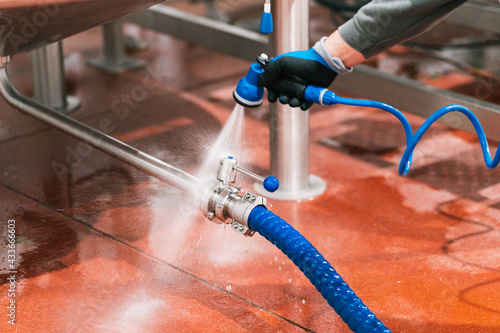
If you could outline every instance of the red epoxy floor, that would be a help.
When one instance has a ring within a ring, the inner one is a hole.
[[[96,150],[90,150],[78,142],[19,113],[0,101],[0,200],[3,239],[7,239],[7,220],[16,220],[16,326],[8,324],[8,297],[6,242],[1,246],[0,287],[0,332],[346,332],[350,331],[291,261],[259,235],[248,239],[221,225],[212,224],[199,213],[184,194]],[[393,332],[500,332],[500,194],[500,170],[489,170],[483,165],[479,145],[475,136],[436,124],[417,149],[409,177],[398,176],[397,166],[404,147],[404,134],[395,119],[383,112],[338,106],[315,107],[311,115],[311,171],[327,181],[327,193],[311,201],[293,202],[271,201],[271,208],[307,237],[340,273],[358,295]],[[113,77],[84,66],[85,60],[98,54],[99,30],[92,30],[65,41],[70,92],[82,98],[83,107],[71,116],[97,128],[105,118],[111,121],[111,135],[187,171],[194,172],[203,160],[203,155],[228,118],[234,105],[230,92],[250,64],[149,32],[140,33],[151,49],[134,55],[148,62],[148,69]],[[265,175],[268,171],[268,120],[265,106],[247,112],[245,120],[246,147],[240,152],[248,167]],[[10,65],[10,73],[19,89],[30,95],[28,57],[20,54]],[[412,124],[418,126],[423,119],[409,115]]]

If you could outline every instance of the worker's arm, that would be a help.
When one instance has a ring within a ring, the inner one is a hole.
[[[286,53],[278,57],[268,65],[260,80],[261,86],[271,87],[276,80],[283,76],[298,76],[315,85],[328,87],[338,74],[348,73],[356,65],[388,48],[423,32],[438,22],[448,14],[467,0],[373,0],[359,10],[352,19],[344,24],[327,38],[322,39],[312,49],[305,51]],[[282,103],[307,109],[310,104],[295,96],[288,96],[279,91],[271,91],[268,98],[272,103],[279,99]]]
[[[363,55],[367,59],[389,48],[415,36],[429,29],[462,4],[467,0],[373,0],[363,7],[347,22],[338,28],[338,32],[331,35],[326,43],[332,55],[339,56],[339,52],[344,52],[342,43],[337,40],[341,37],[346,44]],[[340,58],[346,62],[349,60]]]

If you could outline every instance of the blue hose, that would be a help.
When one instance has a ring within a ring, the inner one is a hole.
[[[340,316],[353,332],[360,333],[368,333],[391,332],[363,303],[355,294],[343,279],[310,242],[291,226],[279,217],[262,206],[258,206],[251,211],[248,221],[248,226],[253,230],[259,233],[277,247],[293,261]]]
[[[430,127],[433,123],[446,114],[452,112],[459,112],[463,114],[469,119],[473,126],[479,139],[482,152],[485,163],[488,168],[494,168],[500,163],[500,149],[497,149],[496,153],[493,159],[492,158],[485,133],[477,117],[467,108],[461,105],[454,104],[446,106],[438,110],[429,117],[421,126],[414,135],[411,129],[409,122],[403,114],[392,106],[377,101],[346,98],[335,96],[334,98],[335,104],[341,104],[377,108],[389,112],[397,117],[402,124],[404,128],[407,140],[407,145],[399,166],[399,174],[406,175],[410,168],[414,149],[424,134]]]
[[[454,104],[452,105],[446,106],[438,110],[428,118],[416,132],[410,145],[409,144],[403,155],[401,163],[411,158],[410,154],[413,150],[423,135],[431,125],[441,117],[450,112],[459,112],[465,115],[471,122],[479,139],[482,152],[485,163],[488,168],[494,168],[500,163],[500,149],[497,150],[493,159],[492,159],[486,136],[484,131],[476,116],[470,110],[463,106]]]
[[[335,104],[339,104],[357,106],[377,108],[383,110],[392,114],[400,121],[403,126],[405,132],[407,143],[407,147],[413,145],[413,149],[405,149],[405,158],[401,160],[399,167],[399,173],[402,175],[406,175],[409,171],[412,162],[413,150],[418,142],[414,142],[414,138],[412,129],[410,124],[406,117],[398,110],[392,106],[378,101],[345,98],[335,95],[334,100],[335,100]]]
[[[446,106],[438,110],[427,119],[417,131],[414,135],[408,120],[399,110],[387,104],[377,101],[347,98],[341,97],[324,88],[316,86],[308,86],[304,92],[304,96],[307,101],[314,103],[326,105],[341,104],[346,105],[376,108],[386,111],[394,115],[402,124],[406,135],[407,145],[401,161],[398,170],[401,175],[406,175],[411,167],[413,152],[416,146],[424,134],[430,127],[435,122],[441,117],[450,112],[459,112],[465,115],[469,119],[473,126],[479,139],[485,163],[488,168],[494,168],[500,163],[500,146],[496,152],[494,158],[492,158],[485,133],[479,121],[472,111],[461,105],[454,104]]]

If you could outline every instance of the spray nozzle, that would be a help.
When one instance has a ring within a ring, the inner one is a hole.
[[[241,79],[237,85],[236,89],[233,93],[233,97],[237,103],[245,107],[257,107],[261,105],[263,101],[264,87],[259,86],[258,81],[260,76],[265,70],[257,63],[253,63],[250,68],[246,76]]]
[[[329,105],[336,104],[336,97],[334,93],[322,87],[311,85],[306,81],[299,77],[294,75],[287,75],[278,79],[270,86],[268,86],[269,89],[280,93],[313,103],[324,105]],[[252,64],[248,73],[245,77],[241,79],[233,93],[233,97],[237,103],[245,107],[256,107],[261,105],[263,101],[264,87],[259,86],[259,77],[264,71],[271,60],[267,55],[263,53],[257,58],[257,62]]]

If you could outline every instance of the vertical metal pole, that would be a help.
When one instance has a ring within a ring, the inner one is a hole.
[[[64,59],[63,55],[62,42],[57,42],[40,48],[30,52],[30,58],[32,67],[34,94],[34,99],[39,103],[60,112],[66,113],[75,110],[80,106],[80,102],[76,96],[67,96],[66,92],[64,66]]]
[[[269,197],[284,200],[293,200],[313,197],[322,194],[326,187],[325,182],[319,178],[309,174],[309,112],[276,103],[270,105],[270,135],[271,167],[272,175],[277,177],[280,182],[280,189],[272,195],[265,193]],[[274,0],[272,7],[275,20],[274,38],[273,42],[274,48],[273,55],[278,55],[286,52],[309,49],[309,0]]]
[[[145,68],[145,63],[135,58],[128,57],[125,52],[125,40],[123,34],[123,23],[118,21],[112,21],[114,22],[107,23],[102,26],[103,32],[103,50],[104,54],[103,57],[91,59],[86,63],[90,66],[96,68],[111,74],[118,74],[127,71]]]

